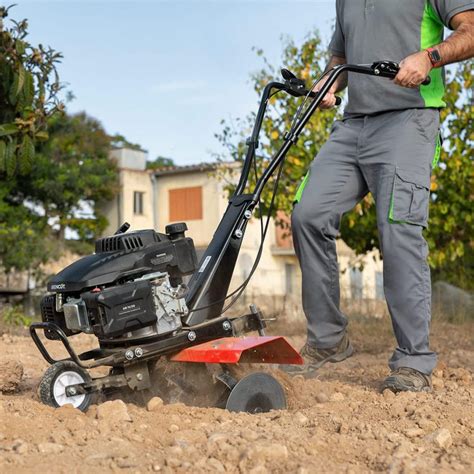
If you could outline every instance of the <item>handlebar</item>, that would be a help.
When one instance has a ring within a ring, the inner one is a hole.
[[[390,61],[379,61],[373,63],[370,65],[352,65],[346,64],[334,67],[329,74],[334,73],[340,69],[370,75],[381,77],[385,77],[390,79],[394,79],[398,73],[400,68],[398,63]],[[313,98],[317,96],[317,92],[309,91],[305,86],[305,81],[296,77],[292,72],[287,69],[282,69],[281,73],[285,81],[284,87],[280,88],[295,97],[302,97],[307,96]],[[422,83],[422,85],[429,85],[432,79],[428,76]],[[340,105],[342,101],[341,97],[336,96],[336,106]]]

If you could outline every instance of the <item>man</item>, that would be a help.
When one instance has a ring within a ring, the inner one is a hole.
[[[328,67],[346,63],[369,63],[385,59],[400,62],[400,69],[394,81],[386,79],[349,73],[334,85],[321,104],[323,108],[333,107],[336,101],[335,94],[348,86],[349,97],[343,120],[335,122],[329,139],[313,162],[299,192],[292,217],[293,237],[303,276],[303,306],[308,322],[307,342],[301,352],[306,364],[289,371],[310,376],[325,363],[341,361],[352,355],[353,349],[346,333],[347,320],[339,308],[339,275],[335,243],[342,215],[351,209],[370,191],[375,199],[380,243],[384,265],[384,289],[398,345],[389,362],[392,372],[382,385],[382,390],[403,391],[426,391],[431,389],[431,374],[436,364],[436,355],[429,347],[431,285],[429,268],[427,264],[427,245],[422,234],[428,220],[430,174],[440,150],[439,123],[439,109],[444,107],[444,65],[474,57],[474,0],[336,0],[337,15],[335,32],[330,45],[332,58]],[[443,42],[444,25],[455,31]],[[429,74],[431,82],[428,86],[420,85]]]

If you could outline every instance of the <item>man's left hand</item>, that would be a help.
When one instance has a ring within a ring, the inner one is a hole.
[[[416,88],[427,78],[432,68],[432,64],[426,51],[422,51],[411,55],[402,60],[399,65],[400,69],[397,75],[394,79],[395,84],[409,88]]]

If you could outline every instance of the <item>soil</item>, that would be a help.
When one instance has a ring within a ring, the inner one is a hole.
[[[433,346],[440,354],[440,361],[434,377],[434,391],[430,393],[379,394],[379,381],[387,374],[386,364],[393,342],[388,321],[361,320],[353,322],[351,332],[357,352],[350,360],[323,367],[315,379],[290,378],[269,367],[286,388],[290,409],[262,414],[231,413],[222,409],[189,407],[181,403],[163,404],[161,399],[155,397],[144,406],[116,399],[93,405],[85,415],[70,405],[55,410],[40,403],[35,390],[47,365],[27,335],[3,334],[0,338],[1,395],[0,400],[0,473],[46,472],[109,473],[173,472],[288,473],[345,473],[388,472],[393,473],[474,472],[474,347],[472,322],[457,326],[439,322],[434,323]],[[92,338],[79,336],[71,340],[79,350],[89,347]],[[297,347],[304,341],[300,334],[290,337]]]

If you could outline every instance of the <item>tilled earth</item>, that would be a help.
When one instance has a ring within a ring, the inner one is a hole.
[[[54,473],[127,472],[222,472],[239,473],[292,472],[299,473],[326,472],[331,473],[388,472],[393,473],[474,472],[474,384],[472,378],[474,367],[473,325],[469,323],[458,326],[441,323],[434,324],[433,347],[440,352],[440,362],[434,378],[433,393],[395,395],[378,393],[378,383],[387,373],[386,362],[393,344],[388,321],[365,320],[353,323],[352,333],[357,352],[352,358],[342,363],[324,367],[316,379],[306,380],[278,375],[288,394],[289,410],[256,415],[230,413],[216,408],[191,408],[180,403],[162,404],[160,399],[154,399],[147,407],[115,400],[93,405],[85,415],[70,406],[54,409],[40,404],[36,392],[37,383],[47,367],[28,336],[4,334],[0,338],[0,432],[0,473],[42,472]],[[74,342],[79,349],[85,349],[92,340],[79,335]],[[302,337],[294,336],[292,341],[301,345]]]

